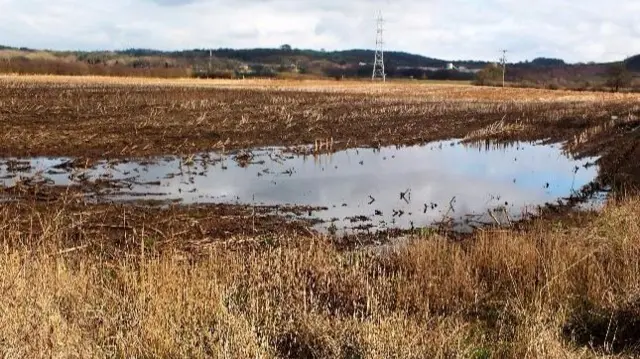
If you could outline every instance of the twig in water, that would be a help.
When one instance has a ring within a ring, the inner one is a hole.
[[[496,223],[500,228],[501,224],[497,218],[495,216],[491,210],[492,209],[487,209],[488,213],[490,216]]]
[[[503,210],[506,218],[508,222],[510,227],[513,226],[513,222],[511,218],[510,217],[509,212],[508,212],[506,207],[503,207]]]
[[[411,199],[411,189],[407,189],[405,192],[401,192],[400,195],[400,199],[405,201],[408,205],[410,203]]]
[[[455,204],[456,200],[456,196],[454,196],[449,203],[449,208],[444,217],[448,217],[451,212],[455,213],[455,210],[453,206]]]

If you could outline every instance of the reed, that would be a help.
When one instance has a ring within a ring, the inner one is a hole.
[[[525,231],[488,229],[461,243],[430,234],[409,238],[405,243],[378,251],[374,247],[340,250],[329,238],[284,236],[272,239],[249,237],[223,241],[205,241],[194,251],[197,236],[188,240],[192,245],[187,251],[182,235],[154,231],[154,221],[130,223],[126,234],[109,226],[91,226],[93,231],[78,235],[79,213],[64,206],[42,208],[23,206],[19,218],[13,208],[0,209],[1,238],[0,263],[0,352],[9,357],[170,357],[351,358],[498,357],[563,358],[632,357],[640,350],[638,337],[640,256],[640,198],[610,203],[601,214],[574,214],[571,221],[538,220]]]

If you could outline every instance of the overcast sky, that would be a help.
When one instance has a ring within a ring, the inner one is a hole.
[[[165,50],[230,47],[234,48],[273,47],[286,43],[298,48],[335,50],[357,48],[373,48],[375,44],[375,9],[383,9],[386,19],[386,48],[450,60],[465,59],[496,60],[502,47],[510,50],[510,60],[516,61],[538,57],[559,57],[571,62],[605,61],[621,59],[640,52],[640,1],[634,0],[380,0],[0,0],[0,44],[61,50],[78,49],[84,50],[138,48],[152,48]]]

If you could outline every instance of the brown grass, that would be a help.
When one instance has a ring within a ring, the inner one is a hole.
[[[33,209],[17,220],[11,210],[1,210],[0,291],[0,351],[7,357],[79,357],[374,358],[587,358],[631,355],[639,350],[640,294],[640,198],[610,204],[601,215],[576,214],[570,223],[540,221],[525,232],[488,230],[461,244],[435,236],[417,237],[388,251],[365,247],[354,251],[339,251],[329,239],[255,238],[257,245],[210,243],[196,255],[165,247],[157,250],[158,234],[143,228],[135,228],[122,240],[131,244],[128,251],[115,256],[91,238],[74,243],[73,231],[67,224],[74,213],[64,208]],[[171,241],[180,244],[179,235]]]
[[[353,80],[337,81],[325,79],[242,79],[205,79],[183,78],[174,79],[127,77],[115,77],[95,75],[91,76],[29,75],[0,74],[0,81],[5,83],[24,84],[47,84],[57,86],[79,85],[87,87],[110,85],[125,86],[129,85],[142,86],[226,88],[258,89],[270,91],[275,90],[308,91],[325,93],[330,92],[368,94],[396,95],[402,98],[410,97],[425,101],[443,100],[456,102],[463,101],[472,101],[476,102],[505,100],[523,102],[583,102],[629,100],[640,98],[639,94],[626,93],[580,92],[565,90],[528,89],[520,88],[502,88],[475,86],[462,82],[438,81],[417,81],[393,80],[383,83],[366,80]]]
[[[191,76],[191,68],[175,66],[175,61],[170,59],[142,57],[138,58],[127,56],[118,56],[99,63],[92,63],[78,60],[77,56],[72,54],[54,54],[49,52],[41,51],[0,50],[0,74],[13,74],[33,76],[51,75],[66,76],[87,76],[140,77],[163,78],[182,78]],[[135,67],[136,60],[145,63],[145,67]]]
[[[478,130],[473,131],[466,135],[464,139],[466,141],[473,141],[485,139],[489,138],[510,137],[517,137],[521,133],[525,133],[527,127],[518,121],[511,123],[506,123],[503,118],[502,120],[498,121]]]

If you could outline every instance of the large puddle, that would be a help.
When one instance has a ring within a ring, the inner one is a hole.
[[[178,200],[185,204],[200,203],[231,203],[273,206],[309,206],[325,209],[312,211],[311,216],[325,222],[320,227],[331,231],[426,227],[448,220],[460,229],[490,222],[507,223],[535,213],[538,206],[556,202],[576,194],[599,174],[593,158],[575,159],[564,153],[560,145],[545,145],[538,143],[515,143],[508,145],[464,144],[459,141],[443,141],[424,146],[372,149],[352,149],[328,155],[312,156],[291,155],[279,148],[262,149],[228,155],[213,153],[187,158],[158,158],[144,162],[101,162],[88,169],[71,168],[65,165],[70,159],[61,158],[0,161],[0,185],[11,186],[30,177],[55,185],[89,184],[95,188],[95,197],[102,200]]]

